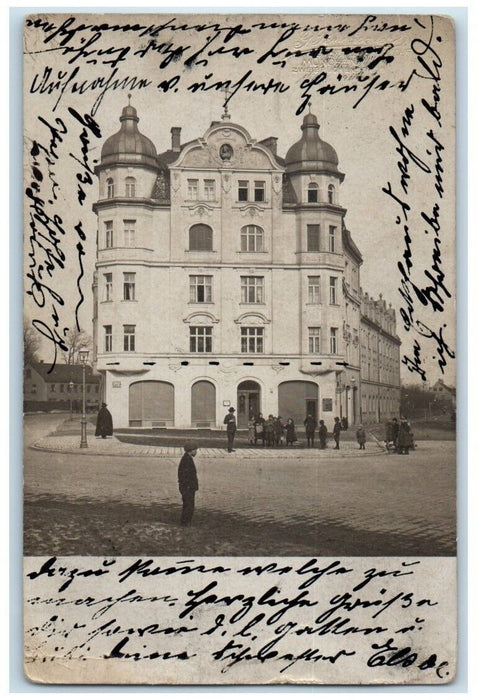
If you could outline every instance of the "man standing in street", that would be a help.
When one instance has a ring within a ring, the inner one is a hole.
[[[236,431],[236,425],[235,410],[232,406],[224,419],[224,423],[226,426],[228,443],[227,448],[229,453],[235,451],[233,448],[234,439]]]
[[[333,436],[335,441],[335,445],[334,449],[340,449],[339,444],[340,440],[341,424],[339,417],[335,417],[334,421],[333,432]]]
[[[196,469],[194,461],[199,446],[193,442],[186,442],[184,446],[184,454],[181,459],[178,470],[178,474],[179,490],[182,496],[183,505],[180,524],[183,526],[189,526],[191,525],[195,504],[195,492],[199,489]]]

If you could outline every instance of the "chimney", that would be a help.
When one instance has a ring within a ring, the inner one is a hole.
[[[180,152],[181,149],[180,144],[180,137],[181,127],[172,127],[171,130],[171,147],[173,152]]]
[[[262,140],[261,143],[265,146],[275,155],[277,155],[277,144],[278,138],[276,137],[266,137],[268,138]]]

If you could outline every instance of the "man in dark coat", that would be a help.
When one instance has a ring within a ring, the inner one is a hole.
[[[101,436],[104,440],[108,436],[113,436],[113,423],[111,414],[107,408],[107,404],[103,402],[100,409],[98,413],[96,426],[95,437]]]
[[[397,418],[393,418],[392,421],[392,440],[395,446],[397,446],[398,437],[399,431],[399,424],[397,420]]]
[[[227,447],[229,453],[233,452],[233,444],[237,426],[236,425],[235,410],[232,406],[224,419],[224,423],[226,426],[227,434],[227,438],[228,442]]]
[[[179,490],[181,494],[183,503],[181,518],[180,522],[182,526],[189,526],[191,525],[195,504],[195,493],[199,488],[196,469],[193,457],[197,454],[198,446],[195,442],[186,442],[184,446],[184,454],[181,459],[179,464],[178,473]]]
[[[398,454],[403,455],[409,455],[409,449],[412,445],[412,438],[410,426],[407,420],[402,420],[400,424],[399,429],[397,441],[397,446]]]
[[[314,436],[316,428],[316,420],[310,412],[305,419],[304,422],[305,429],[307,441],[307,447],[314,447]]]
[[[318,431],[320,443],[320,449],[326,449],[327,445],[327,436],[328,432],[325,423],[324,425],[324,420],[320,420],[319,423],[319,429]]]
[[[339,417],[335,417],[334,421],[333,432],[333,436],[335,441],[335,445],[334,449],[340,449],[339,445],[341,428],[341,423]]]

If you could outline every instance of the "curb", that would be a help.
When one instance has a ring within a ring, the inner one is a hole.
[[[134,452],[110,451],[99,451],[92,448],[59,448],[40,445],[43,438],[29,446],[35,450],[49,453],[64,454],[70,454],[92,456],[143,458],[159,458],[175,459],[181,456],[179,454],[169,454],[165,452],[152,454],[144,451]],[[214,459],[222,458],[256,459],[260,459],[270,455],[270,451],[264,451],[263,456],[251,455],[247,455],[248,450],[236,450],[233,456],[224,447],[223,452],[205,455],[207,458]],[[294,454],[291,454],[284,451],[274,451],[272,454],[273,458],[282,459],[302,459],[320,461],[317,455],[322,453],[321,451],[309,452],[304,450]],[[374,456],[386,454],[386,451],[377,443],[378,450],[361,451],[357,450],[351,454],[339,455],[333,456],[333,460],[343,460],[355,458],[363,458],[367,456]]]

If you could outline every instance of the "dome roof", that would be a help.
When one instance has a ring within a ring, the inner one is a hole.
[[[155,146],[151,140],[139,132],[137,124],[139,120],[136,109],[130,105],[124,107],[120,118],[121,126],[120,130],[106,140],[102,148],[101,155],[101,162],[103,165],[119,162],[124,162],[157,166],[156,158],[157,154]]]
[[[301,128],[303,133],[300,140],[290,147],[286,155],[285,162],[287,172],[304,172],[331,171],[341,175],[338,170],[338,158],[335,150],[332,146],[321,139],[319,135],[319,127],[316,116],[310,113],[304,117]]]

